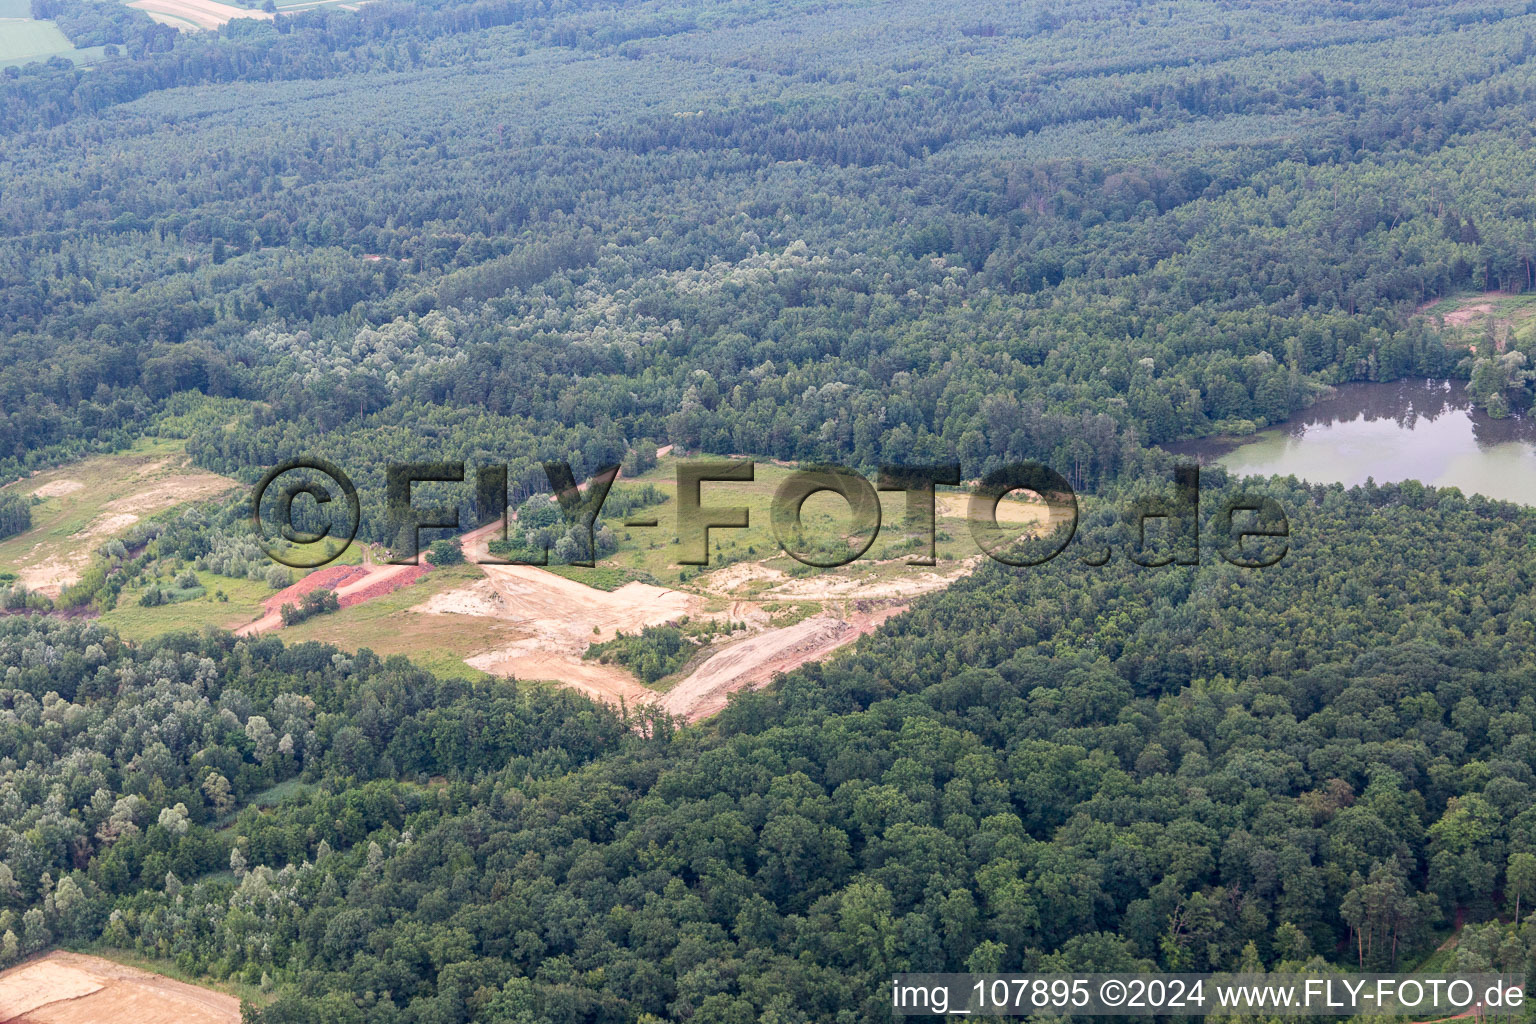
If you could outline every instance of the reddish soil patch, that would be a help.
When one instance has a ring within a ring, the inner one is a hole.
[[[347,585],[338,591],[339,603],[342,609],[384,596],[402,587],[415,582],[432,569],[431,565],[424,563],[420,565],[410,565],[398,567],[400,571],[388,574],[367,574],[371,577],[382,576],[364,584],[358,589]]]
[[[278,628],[282,625],[281,608],[286,604],[297,605],[304,595],[321,588],[331,589],[336,593],[340,607],[345,608],[364,603],[390,593],[419,579],[433,567],[424,561],[419,565],[374,564],[334,566],[311,573],[298,583],[286,588],[263,602],[263,616],[235,630],[237,636],[248,636]]]
[[[322,588],[336,590],[346,584],[368,575],[367,567],[359,565],[344,565],[325,568],[310,574],[300,581],[280,591],[263,602],[264,610],[270,614],[279,613],[284,604],[298,605],[305,595]]]

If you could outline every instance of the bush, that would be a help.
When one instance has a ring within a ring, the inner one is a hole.
[[[444,566],[460,564],[465,561],[462,550],[458,541],[454,539],[441,539],[430,544],[427,551],[427,560],[434,566]]]
[[[299,605],[283,604],[280,610],[280,615],[285,626],[295,625],[317,615],[339,610],[339,601],[334,591],[322,588],[304,595]]]

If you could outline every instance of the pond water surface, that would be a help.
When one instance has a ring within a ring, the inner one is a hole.
[[[1343,385],[1336,394],[1276,427],[1237,441],[1206,440],[1163,446],[1171,451],[1222,465],[1235,475],[1291,475],[1315,483],[1363,484],[1369,477],[1380,483],[1414,479],[1433,486],[1456,486],[1465,493],[1536,505],[1536,416],[1494,419],[1472,405],[1462,382],[1417,380],[1391,383]]]

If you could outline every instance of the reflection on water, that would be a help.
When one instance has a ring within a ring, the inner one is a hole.
[[[1237,475],[1294,475],[1309,482],[1361,484],[1369,477],[1380,483],[1414,479],[1434,486],[1456,486],[1466,493],[1536,505],[1536,416],[1496,420],[1473,408],[1461,381],[1406,381],[1397,383],[1344,385],[1337,394],[1280,425],[1239,442],[1201,441],[1164,446],[1172,452],[1195,456],[1203,463],[1218,463]]]

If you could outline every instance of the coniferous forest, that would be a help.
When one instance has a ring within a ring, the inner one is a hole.
[[[76,45],[109,47],[94,65],[55,60],[0,69],[0,483],[152,439],[181,441],[194,466],[250,484],[281,460],[308,454],[345,466],[362,491],[361,540],[390,541],[384,470],[402,459],[507,464],[513,505],[549,488],[544,462],[567,460],[580,481],[605,465],[654,463],[656,449],[856,467],[959,462],[968,480],[1028,459],[1060,471],[1097,514],[1174,467],[1162,444],[1264,430],[1347,382],[1456,378],[1490,417],[1525,416],[1536,394],[1536,332],[1467,337],[1425,312],[1448,296],[1536,293],[1536,2],[907,0],[877,5],[831,0],[374,0],[181,33],[126,5],[36,0]],[[122,539],[116,561],[53,602],[6,601],[0,619],[0,967],[54,947],[124,950],[198,979],[246,985],[249,1023],[850,1024],[888,1019],[890,975],[904,971],[1413,970],[1454,933],[1447,969],[1536,971],[1536,630],[1536,512],[1416,481],[1348,487],[1208,471],[1203,504],[1245,488],[1285,507],[1290,550],[1277,566],[987,563],[823,664],[806,665],[696,725],[524,680],[463,681],[394,657],[207,629],[133,640],[96,621],[144,546],[246,571],[239,501]],[[31,503],[0,495],[0,540],[33,527]]]

